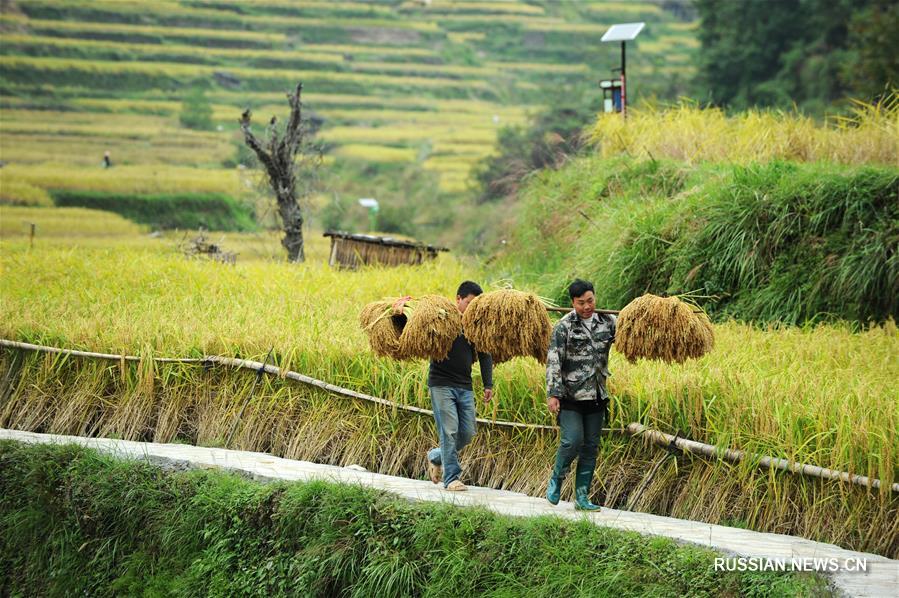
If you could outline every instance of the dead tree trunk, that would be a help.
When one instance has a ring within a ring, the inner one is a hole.
[[[294,92],[289,94],[290,116],[286,129],[280,135],[275,126],[276,118],[272,118],[265,148],[263,144],[250,130],[251,116],[250,109],[244,112],[239,121],[246,145],[252,149],[265,169],[270,184],[275,194],[285,236],[281,241],[288,253],[288,260],[292,262],[304,262],[304,245],[302,227],[304,219],[297,195],[295,158],[303,143],[305,134],[301,117],[301,97],[302,85],[300,82]]]

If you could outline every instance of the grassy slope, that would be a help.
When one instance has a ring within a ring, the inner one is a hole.
[[[825,580],[812,575],[713,572],[713,552],[658,538],[648,538],[550,518],[514,519],[479,510],[413,504],[371,490],[323,483],[259,484],[221,473],[197,472],[166,474],[146,463],[117,461],[77,447],[28,446],[3,441],[0,454],[0,586],[53,596],[59,592],[91,594],[241,595],[470,596],[526,594],[530,596],[582,595],[809,596],[827,592]]]
[[[694,294],[696,301],[721,320],[731,317],[746,321],[800,324],[843,319],[863,326],[868,322],[899,318],[899,257],[895,249],[899,211],[899,169],[887,167],[843,167],[830,164],[799,164],[784,162],[743,166],[709,165],[690,166],[679,162],[599,158],[594,156],[577,160],[558,172],[541,172],[522,195],[522,213],[508,248],[507,268],[549,296],[562,298],[567,281],[576,276],[596,281],[598,302],[610,308],[620,308],[642,293]]]

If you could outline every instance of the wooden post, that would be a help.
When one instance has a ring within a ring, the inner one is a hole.
[[[34,223],[29,223],[30,225],[29,243],[30,249],[33,249],[34,239],[36,231],[36,224]]]
[[[337,261],[338,249],[338,238],[331,236],[331,244],[329,262],[329,266],[333,267]]]
[[[546,309],[551,312],[566,313],[570,312],[574,309],[570,307],[551,307],[547,306]],[[619,314],[620,310],[595,309],[594,311],[597,313],[610,314]]]

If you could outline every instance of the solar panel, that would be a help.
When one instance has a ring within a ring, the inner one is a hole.
[[[633,23],[617,24],[611,26],[601,39],[602,42],[629,41],[635,39],[645,26],[644,22]]]

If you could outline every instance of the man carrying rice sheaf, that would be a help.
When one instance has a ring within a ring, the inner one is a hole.
[[[606,379],[609,375],[608,366],[609,350],[615,336],[617,320],[616,316],[596,313],[593,283],[577,279],[568,288],[574,310],[563,317],[553,329],[547,359],[547,404],[550,411],[556,415],[561,432],[561,440],[546,495],[547,500],[554,505],[559,503],[562,484],[574,459],[578,459],[575,477],[575,509],[594,512],[601,508],[589,501],[589,493],[595,467],[601,431],[607,418],[609,397],[606,387]]]
[[[447,358],[440,361],[430,360],[428,384],[439,440],[439,446],[430,450],[427,455],[429,477],[434,484],[442,483],[448,491],[463,491],[468,489],[460,479],[462,472],[457,454],[472,441],[476,427],[475,402],[471,374],[472,366],[475,360],[479,362],[484,391],[484,402],[489,402],[493,397],[492,360],[489,354],[477,351],[461,331],[453,343]],[[456,305],[460,313],[464,313],[469,303],[483,292],[479,285],[471,281],[465,281],[459,286],[456,296]]]

